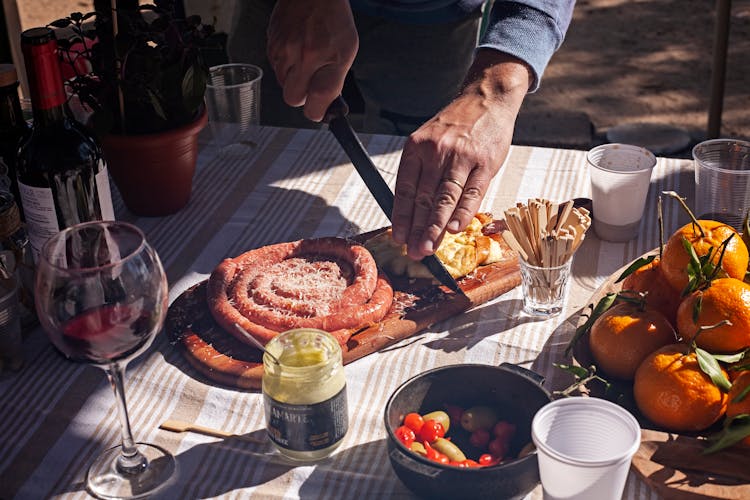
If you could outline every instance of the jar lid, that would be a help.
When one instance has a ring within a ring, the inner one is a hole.
[[[8,86],[17,83],[18,78],[16,70],[13,64],[0,64],[0,87]]]

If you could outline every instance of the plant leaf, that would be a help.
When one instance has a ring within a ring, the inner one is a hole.
[[[741,403],[750,392],[750,385],[746,387],[730,401],[734,403]]]
[[[572,374],[579,379],[583,379],[591,375],[590,371],[586,368],[580,366],[576,366],[563,364],[553,363],[553,367],[554,366]]]
[[[735,363],[741,361],[744,357],[747,351],[745,350],[735,354],[713,354],[713,357],[719,361],[726,363]],[[730,367],[731,370],[736,368]],[[749,364],[744,366],[750,366]]]
[[[702,294],[699,294],[697,297],[693,307],[693,313],[692,315],[693,323],[697,325],[702,307]]]
[[[150,102],[156,114],[162,119],[166,120],[167,118],[160,101],[158,97],[154,92],[149,89],[147,91]]]
[[[626,269],[622,273],[614,283],[618,283],[637,270],[651,263],[655,259],[656,255],[651,255],[646,257],[641,257],[635,261]]]
[[[703,454],[710,454],[731,446],[743,440],[745,437],[750,436],[750,415],[746,414],[741,414],[725,421],[723,429],[710,438],[714,443],[703,451]]]
[[[735,366],[730,366],[728,369],[731,371],[741,371],[750,370],[750,362],[741,365]]]
[[[72,24],[70,19],[66,18],[62,18],[49,23],[49,27],[50,26],[57,28],[65,28]]]
[[[564,355],[568,356],[570,352],[583,334],[584,334],[588,331],[596,320],[600,316],[608,309],[612,306],[617,297],[617,293],[610,292],[601,299],[593,309],[592,313],[587,319],[585,323],[577,328],[571,340],[565,350]]]
[[[723,391],[728,392],[731,387],[731,384],[721,370],[719,363],[711,354],[704,350],[696,347],[695,352],[700,369],[711,378],[712,382]]]

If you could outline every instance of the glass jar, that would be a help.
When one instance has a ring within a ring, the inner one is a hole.
[[[315,461],[329,456],[340,444],[348,429],[348,416],[346,386],[341,349],[336,339],[325,331],[305,328],[283,332],[271,340],[266,346],[267,353],[263,356],[264,373],[262,381],[266,425],[269,438],[284,456],[298,461]],[[272,354],[279,362],[278,364],[268,353]]]

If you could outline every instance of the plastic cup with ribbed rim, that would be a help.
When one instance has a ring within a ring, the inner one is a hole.
[[[750,142],[734,139],[715,139],[702,142],[694,147],[692,153],[695,171],[695,214],[704,219],[717,220],[731,225],[741,231],[744,218],[750,207]]]
[[[590,150],[587,155],[591,180],[593,215],[593,228],[598,237],[606,241],[623,242],[634,239],[638,234],[649,189],[652,171],[657,162],[654,154],[643,147],[625,144],[612,143],[598,146]]]
[[[214,144],[218,147],[221,154],[234,153],[246,153],[249,147],[254,148],[253,131],[260,121],[261,80],[263,76],[263,70],[255,65],[235,63],[215,66],[211,67],[209,79],[206,90],[206,102],[209,119],[209,124],[213,137]]]
[[[582,500],[617,500],[621,498],[632,458],[640,445],[641,431],[637,420],[624,408],[606,400],[590,397],[572,397],[551,402],[540,409],[535,415],[532,422],[532,439],[537,448],[540,477],[544,492],[544,498],[551,500],[573,499]]]

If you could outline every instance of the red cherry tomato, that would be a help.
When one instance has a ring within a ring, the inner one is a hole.
[[[426,441],[424,441],[423,444],[425,448],[426,452],[426,458],[430,459],[431,460],[436,460],[440,454],[441,453],[436,450]]]
[[[411,429],[416,433],[418,433],[422,427],[424,421],[421,415],[417,413],[413,412],[407,414],[404,418],[403,425]]]
[[[496,438],[489,442],[488,447],[489,453],[495,457],[500,459],[506,455],[508,451],[508,442],[500,438]]]
[[[446,455],[438,451],[434,448],[426,441],[424,441],[423,444],[425,448],[426,452],[426,458],[440,463],[449,464],[450,460]]]
[[[503,420],[497,422],[493,428],[493,434],[496,438],[505,440],[506,442],[510,442],[516,430],[516,425]]]
[[[484,449],[486,448],[490,440],[490,433],[485,429],[478,429],[473,432],[469,438],[469,443],[477,448]]]
[[[441,423],[433,419],[429,419],[424,422],[418,434],[420,441],[426,441],[430,443],[434,442],[437,438],[445,436],[445,431]]]
[[[480,467],[480,465],[477,461],[469,459],[466,460],[461,463],[467,464],[465,465],[468,467]]]
[[[478,462],[480,466],[485,466],[492,465],[495,458],[491,455],[486,453],[484,454],[483,454],[479,457]]]
[[[466,460],[464,461],[450,461],[449,464],[450,465],[461,468],[467,468],[470,466],[466,463],[467,461]]]
[[[400,426],[395,430],[395,434],[398,440],[402,442],[408,449],[416,438],[415,432],[411,429],[405,426]]]

